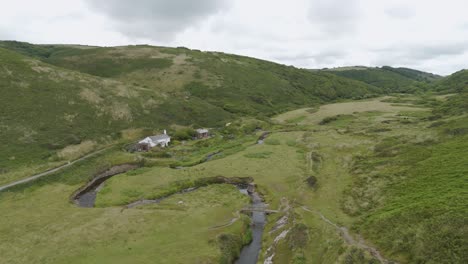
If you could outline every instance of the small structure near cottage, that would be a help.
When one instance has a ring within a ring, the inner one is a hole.
[[[197,139],[201,139],[209,137],[209,130],[207,129],[196,129],[197,137]]]
[[[166,129],[165,131],[164,129],[164,134],[157,135],[148,137],[140,141],[139,140],[139,144],[142,148],[141,149],[148,151],[148,150],[157,146],[166,147],[168,146],[170,141],[171,141],[171,137],[167,135]]]
[[[147,143],[139,143],[131,145],[128,149],[128,151],[133,153],[134,152],[146,152],[150,150],[151,148],[149,144]]]

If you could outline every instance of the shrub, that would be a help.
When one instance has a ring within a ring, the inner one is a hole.
[[[308,228],[305,224],[299,223],[294,226],[291,230],[288,235],[288,243],[290,248],[293,249],[301,249],[305,248],[308,243],[309,236],[308,233]]]
[[[297,146],[297,142],[294,140],[288,140],[286,143],[288,146],[293,147]]]
[[[436,115],[432,115],[428,117],[427,116],[427,120],[432,121],[434,121],[442,118],[442,116],[438,114],[434,114]]]
[[[228,264],[233,263],[239,256],[243,246],[249,244],[252,240],[252,234],[250,228],[250,220],[246,217],[242,217],[243,225],[242,232],[239,234],[232,234],[224,233],[219,235],[217,239],[218,244],[221,252],[221,257],[218,263],[224,264]]]
[[[269,158],[272,153],[273,152],[260,152],[258,153],[253,153],[245,154],[244,157],[251,158],[264,159]]]
[[[281,144],[279,140],[277,139],[266,139],[265,142],[265,144],[270,145],[279,145]]]
[[[315,187],[317,183],[317,178],[315,176],[311,176],[307,178],[306,181],[309,186],[313,188],[314,187]]]
[[[374,129],[370,129],[367,131],[373,133],[388,132],[393,130],[389,128],[388,128],[372,128]]]
[[[164,151],[159,151],[157,152],[148,152],[141,154],[145,157],[150,158],[170,158],[172,157],[171,153]]]
[[[437,121],[435,122],[434,122],[428,126],[428,128],[432,128],[439,127],[447,123],[443,121]]]
[[[334,116],[330,117],[327,117],[322,120],[319,124],[320,125],[325,125],[337,120],[338,120],[338,117],[340,116]]]
[[[446,134],[455,136],[459,136],[468,134],[468,128],[456,128],[452,129],[446,129],[445,132]]]
[[[194,129],[190,128],[186,128],[184,129],[180,129],[175,132],[173,138],[176,140],[189,140],[196,136],[196,132]]]

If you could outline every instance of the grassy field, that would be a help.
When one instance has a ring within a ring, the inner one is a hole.
[[[208,177],[252,177],[270,208],[281,212],[268,216],[259,263],[270,257],[276,263],[378,263],[378,258],[371,249],[377,250],[384,258],[404,263],[465,263],[467,258],[465,217],[467,213],[466,198],[467,162],[466,157],[468,122],[466,115],[442,111],[451,100],[438,97],[399,96],[310,107],[289,112],[273,117],[273,124],[267,120],[243,119],[217,129],[213,138],[197,141],[175,142],[170,148],[143,154],[123,152],[121,146],[112,148],[100,155],[57,174],[0,193],[0,209],[3,213],[0,222],[0,263],[152,263],[229,263],[249,237],[247,216],[239,217],[238,211],[250,202],[235,187],[227,185],[212,185],[190,193],[174,195],[160,204],[123,209],[124,205],[140,199],[154,199],[197,180]],[[143,168],[113,177],[98,194],[95,209],[78,208],[69,201],[70,195],[94,175],[114,165],[131,162],[145,164]],[[263,144],[255,144],[261,132],[256,130],[260,127],[271,132]],[[233,225],[212,229],[228,223],[237,218]],[[207,155],[218,153],[210,160],[206,160]],[[126,131],[123,136],[141,132]]]
[[[297,153],[297,149],[286,144],[286,140],[293,140],[302,133],[274,134],[270,139],[278,139],[280,145],[252,145],[237,153],[192,167],[180,169],[162,168],[144,168],[109,180],[98,197],[97,206],[103,206],[124,205],[130,202],[141,199],[153,199],[179,183],[182,184],[186,181],[192,181],[198,178],[219,176],[230,177],[253,177],[258,185],[266,191],[266,198],[271,202],[273,207],[277,205],[282,195],[292,194],[300,180],[305,180],[301,153]],[[268,152],[268,157],[263,155]],[[287,160],[287,164],[281,162]]]
[[[399,112],[408,111],[412,112],[417,111],[426,111],[429,109],[424,109],[412,107],[411,105],[405,106],[400,105],[396,106],[390,103],[382,102],[386,97],[378,99],[361,101],[357,102],[350,102],[324,105],[320,107],[318,111],[311,111],[311,108],[300,109],[285,113],[274,117],[273,120],[282,123],[295,123],[300,125],[303,124],[319,124],[323,119],[340,115],[350,115],[365,112],[369,113],[374,112],[379,112],[385,115],[381,117],[386,118],[398,114]]]
[[[224,185],[209,186],[187,194],[173,196],[158,205],[125,210],[119,207],[82,209],[69,202],[69,196],[104,164],[128,162],[132,160],[113,151],[64,172],[25,186],[21,186],[0,194],[0,209],[3,213],[0,222],[0,242],[1,263],[147,263],[156,261],[160,263],[217,263],[223,258],[217,238],[222,234],[231,234],[236,237],[244,237],[247,219],[242,218],[233,225],[222,229],[213,230],[209,228],[228,222],[236,216],[235,212],[247,204],[249,199],[232,186]]]

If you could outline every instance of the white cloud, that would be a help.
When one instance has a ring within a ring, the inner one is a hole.
[[[315,0],[314,1],[310,1],[309,12],[308,16],[313,25],[317,25],[323,33],[332,37],[336,37],[343,34],[351,34],[355,31],[360,13],[360,1],[356,0],[329,0],[325,1]]]
[[[93,9],[106,15],[113,21],[117,30],[130,37],[135,38],[146,38],[158,40],[170,40],[179,32],[191,26],[228,7],[229,1],[223,0],[199,0],[195,1],[191,0],[135,0],[131,1],[123,0],[85,0],[90,4]]]
[[[406,19],[412,18],[415,14],[415,10],[410,8],[408,8],[401,6],[397,6],[395,7],[391,7],[385,10],[385,13],[389,16],[393,18]]]

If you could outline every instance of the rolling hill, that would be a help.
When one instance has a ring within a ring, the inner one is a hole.
[[[104,48],[83,46],[49,45],[35,45],[19,42],[0,42],[0,88],[2,92],[0,111],[4,114],[0,117],[1,139],[0,167],[8,169],[20,164],[30,164],[57,159],[56,152],[66,147],[87,141],[108,142],[119,138],[121,131],[131,128],[161,129],[174,125],[215,127],[243,116],[262,118],[287,110],[303,106],[309,106],[346,98],[364,98],[383,93],[379,88],[323,72],[315,73],[256,59],[220,53],[204,52],[182,48],[169,48],[145,46],[135,46]]]
[[[468,70],[462,70],[444,78],[433,84],[432,89],[440,93],[445,94],[451,94],[454,96],[449,96],[442,106],[439,108],[438,112],[441,113],[457,114],[468,113]]]
[[[373,68],[369,67],[355,66],[357,67],[348,67],[329,69],[321,70],[340,76],[361,81],[366,83],[383,89],[390,92],[411,92],[423,89],[428,86],[426,84],[433,82],[441,78],[440,76],[434,74],[406,68],[396,68],[385,66],[380,68],[378,67]]]
[[[436,91],[443,92],[451,93],[458,92],[468,92],[468,70],[461,70],[451,75],[439,80],[439,81],[434,84],[434,88]]]
[[[24,166],[60,164],[72,159],[66,154],[80,148],[86,152],[113,143],[97,154],[44,177],[0,191],[0,256],[0,263],[79,263],[88,262],[111,263],[150,263],[161,260],[165,263],[232,263],[253,238],[249,216],[242,213],[252,205],[249,198],[238,191],[238,186],[210,185],[221,178],[239,183],[239,176],[252,181],[271,213],[260,235],[259,263],[467,263],[466,188],[468,169],[468,71],[464,70],[444,78],[411,69],[352,67],[318,71],[304,70],[242,56],[177,48],[144,46],[102,47],[61,45],[38,45],[9,41],[0,43],[0,187],[31,172],[22,170]],[[135,139],[127,135],[133,133],[140,135],[167,128],[171,133],[187,131],[187,126],[221,128],[212,130],[215,136],[200,140],[173,141],[169,148],[155,148],[146,153],[125,151],[123,144]],[[82,208],[75,203],[76,193],[85,190],[95,197],[94,208]],[[119,174],[112,174],[123,166],[139,168]],[[93,178],[100,184],[90,191],[87,187]],[[368,100],[352,100],[379,96]]]

